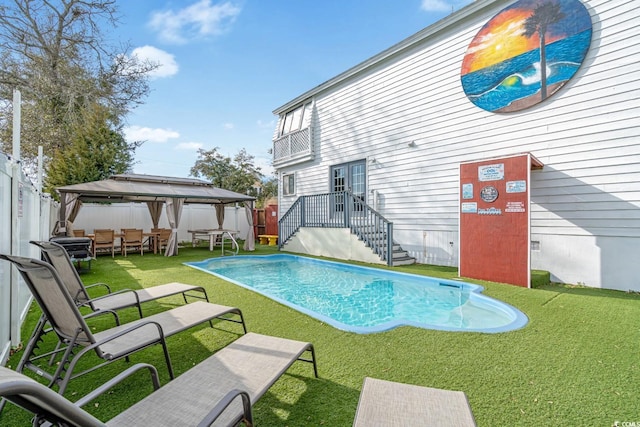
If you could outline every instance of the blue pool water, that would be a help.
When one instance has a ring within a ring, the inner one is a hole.
[[[239,256],[216,258],[184,264],[209,273],[266,296],[340,329],[358,333],[379,332],[403,325],[451,331],[466,331],[496,333],[517,329],[526,325],[528,319],[522,312],[507,304],[481,294],[482,286],[453,280],[441,279],[283,254],[262,256]]]

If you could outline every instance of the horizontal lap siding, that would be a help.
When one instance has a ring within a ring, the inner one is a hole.
[[[394,223],[394,229],[416,242],[400,242],[417,247],[422,244],[423,230],[435,229],[458,231],[459,163],[526,152],[530,152],[544,163],[544,170],[532,171],[532,231],[533,235],[616,236],[640,237],[640,21],[640,2],[633,0],[582,0],[592,17],[593,33],[590,50],[583,64],[571,81],[544,102],[521,112],[498,114],[487,112],[473,105],[465,96],[460,83],[460,67],[468,45],[483,24],[511,2],[496,2],[494,7],[460,22],[456,26],[410,48],[317,95],[315,124],[316,158],[313,162],[293,166],[288,170],[297,170],[298,195],[329,191],[329,169],[331,165],[366,158],[376,158],[374,163],[367,162],[368,189],[378,191],[378,210]],[[373,203],[373,195],[369,192],[369,203]],[[413,140],[417,147],[407,146]]]

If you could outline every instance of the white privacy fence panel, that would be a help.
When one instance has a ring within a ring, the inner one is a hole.
[[[99,204],[89,203],[83,204],[73,224],[73,229],[83,229],[87,233],[91,233],[96,229],[112,229],[119,231],[123,228],[140,228],[148,232],[153,226],[146,203],[132,203]],[[215,209],[213,205],[197,204],[184,205],[178,230],[178,238],[179,242],[192,240],[188,230],[197,229],[209,229],[218,228]],[[223,228],[226,229],[239,231],[239,238],[245,240],[249,230],[249,226],[243,206],[226,206]],[[159,228],[169,228],[166,210],[163,206],[159,224]]]
[[[0,253],[32,257],[39,257],[39,251],[34,246],[29,244],[29,240],[47,239],[50,234],[51,225],[57,212],[57,205],[47,196],[41,194],[22,171],[19,165],[0,153]],[[27,313],[31,298],[29,290],[19,277],[18,272],[12,269],[9,263],[2,261],[0,265],[0,364],[4,364],[12,346],[17,346],[20,342],[20,326]]]
[[[0,363],[5,361],[9,351],[11,342],[11,285],[11,276],[10,265],[5,262],[0,262]],[[10,165],[4,158],[0,158],[0,253],[10,253],[11,249],[11,169]]]

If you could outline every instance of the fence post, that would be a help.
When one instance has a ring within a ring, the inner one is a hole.
[[[12,120],[13,124],[12,134],[13,156],[11,171],[12,175],[11,180],[11,221],[12,225],[11,236],[11,254],[16,255],[22,255],[20,251],[20,229],[22,210],[22,200],[20,176],[21,176],[20,162],[21,141],[20,137],[21,125],[21,92],[15,88],[13,91],[13,102],[12,106],[13,114]],[[12,266],[10,275],[11,303],[11,346],[17,346],[20,342],[20,325],[19,288],[18,272],[16,268]]]
[[[17,161],[13,161],[12,168],[11,187],[12,191],[11,198],[11,221],[12,225],[11,236],[11,254],[18,255],[22,255],[20,249],[20,224],[21,226],[20,211],[22,208],[22,201],[20,183],[20,174],[21,172],[20,165]],[[12,348],[18,346],[20,342],[20,326],[21,328],[20,315],[19,282],[19,273],[15,267],[11,267],[10,280],[11,305],[10,306],[10,323],[11,327],[10,331],[11,343]]]

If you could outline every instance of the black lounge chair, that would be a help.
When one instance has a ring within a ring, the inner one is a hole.
[[[137,290],[124,290],[112,293],[110,288],[107,284],[101,283],[85,286],[81,279],[64,247],[57,243],[49,241],[31,241],[31,243],[39,247],[45,260],[54,267],[77,305],[90,307],[92,311],[107,310],[118,310],[135,306],[138,310],[140,317],[143,317],[141,304],[147,302],[175,295],[181,294],[186,304],[188,296],[210,301],[204,287],[174,282]],[[86,289],[96,286],[103,286],[109,294],[92,299]]]
[[[73,403],[37,382],[19,373],[0,367],[0,396],[35,414],[34,425],[47,421],[61,425],[102,427],[107,426],[135,427],[140,426],[235,426],[242,420],[246,426],[252,426],[251,403],[255,403],[287,370],[297,360],[313,363],[315,377],[318,376],[313,344],[252,333],[248,333],[160,388],[155,367],[145,364],[136,364],[105,384]],[[102,394],[137,371],[146,368],[151,370],[155,391],[105,423],[86,412],[81,407]],[[303,354],[310,354],[309,358],[303,358]]]
[[[138,320],[102,331],[93,333],[83,317],[57,272],[50,264],[39,260],[0,254],[0,258],[11,262],[16,266],[43,312],[43,316],[31,337],[17,368],[18,373],[27,368],[49,380],[49,388],[58,385],[60,394],[64,393],[69,381],[104,365],[123,358],[127,358],[135,352],[159,343],[163,348],[165,358],[170,377],[175,378],[165,339],[177,333],[213,319],[226,320],[242,324],[245,334],[246,328],[242,314],[238,308],[225,306],[199,301],[175,308]],[[105,362],[78,373],[73,372],[78,362],[85,354],[93,352]],[[35,354],[41,343],[44,335],[51,331],[55,332],[60,346],[56,346],[55,350],[39,355]],[[53,373],[47,372],[45,368],[37,364],[40,359],[60,355],[60,360]],[[228,317],[236,314],[240,320]],[[46,322],[50,325],[51,329],[45,329]]]

